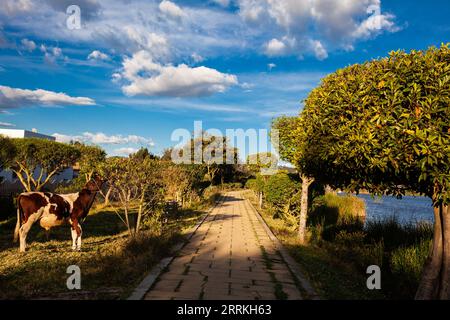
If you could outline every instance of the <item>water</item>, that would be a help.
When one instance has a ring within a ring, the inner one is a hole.
[[[434,219],[432,203],[431,199],[427,197],[404,196],[401,200],[391,196],[375,197],[373,198],[369,195],[364,194],[357,196],[366,202],[366,221],[374,221],[383,220],[389,217],[396,217],[398,221],[402,224],[415,223],[423,221],[434,223]]]

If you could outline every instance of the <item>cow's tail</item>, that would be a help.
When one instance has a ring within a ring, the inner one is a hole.
[[[16,226],[14,232],[14,238],[13,240],[15,244],[18,240],[19,235],[19,231],[21,224],[21,213],[20,196],[17,200],[17,219]]]

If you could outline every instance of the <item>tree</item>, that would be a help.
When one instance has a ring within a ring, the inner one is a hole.
[[[177,201],[181,200],[183,207],[184,205],[186,196],[192,188],[192,182],[191,177],[188,171],[183,165],[178,165],[170,163],[166,163],[163,170],[162,176],[162,180],[165,188],[166,194],[170,196]]]
[[[158,157],[149,152],[150,151],[146,148],[141,147],[136,153],[130,155],[130,157],[140,160],[145,160],[143,159],[149,158],[154,160],[158,159]]]
[[[238,157],[237,149],[230,147],[226,137],[220,136],[213,136],[203,131],[202,136],[191,139],[181,150],[173,150],[172,152],[177,152],[184,161],[192,164],[204,166],[206,171],[205,176],[212,186],[216,180],[216,178],[220,178],[221,183],[233,176]]]
[[[307,174],[305,170],[303,170],[302,166],[304,154],[304,145],[307,139],[303,117],[291,117],[283,116],[274,120],[272,124],[272,129],[278,130],[279,136],[279,152],[281,159],[295,165],[299,173],[302,184],[301,189],[300,212],[298,220],[298,238],[300,243],[304,243],[306,240],[306,225],[308,212],[309,194],[309,189],[311,185],[315,180],[313,175]]]
[[[17,151],[10,167],[17,176],[26,191],[40,191],[46,184],[50,182],[53,177],[66,168],[74,164],[80,158],[80,152],[74,146],[43,139],[29,138],[23,139],[10,139]]]
[[[246,163],[249,170],[251,174],[256,175],[257,173],[261,173],[266,169],[277,167],[278,163],[278,158],[273,154],[269,152],[260,152],[262,153],[252,154],[248,155],[247,158]]]
[[[0,135],[0,171],[10,166],[15,156],[16,152],[15,146],[14,145],[9,138],[4,137]]]
[[[97,146],[91,146],[87,145],[77,142],[72,145],[77,148],[80,153],[80,157],[78,161],[80,168],[80,174],[84,174],[86,182],[90,181],[93,175],[97,170],[99,165],[106,159],[106,152],[101,148]]]
[[[269,176],[265,174],[264,170],[278,166],[278,161],[277,157],[273,154],[269,152],[261,152],[263,153],[252,154],[247,156],[246,164],[248,169],[250,173],[256,177],[256,182],[258,183],[254,186],[261,185],[261,188],[257,188],[255,191],[257,194],[259,202],[259,207],[262,208],[263,204],[264,185],[265,185]]]
[[[135,236],[139,233],[143,219],[149,216],[156,211],[163,199],[163,191],[161,181],[159,161],[148,158],[142,160],[134,158],[123,158],[116,157],[110,158],[100,166],[100,174],[105,177],[113,192],[124,211],[123,216],[117,211],[118,216],[127,228],[130,235]],[[137,206],[137,210],[136,214],[132,215],[131,210],[133,206]]]
[[[363,188],[374,194],[387,194],[401,197],[408,190],[427,195],[433,200],[435,220],[433,243],[416,296],[417,299],[450,298],[450,212],[448,208],[450,201],[450,50],[447,44],[439,48],[431,48],[427,51],[393,52],[386,58],[348,67],[328,76],[307,98],[302,116],[306,124],[307,135],[302,162],[302,170],[336,187],[357,192]]]
[[[164,161],[171,161],[172,159],[172,154],[173,148],[167,148],[163,150],[163,155],[162,153],[161,160]]]

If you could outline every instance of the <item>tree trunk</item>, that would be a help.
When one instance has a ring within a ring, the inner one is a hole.
[[[448,204],[444,206],[442,206],[442,217],[441,215],[442,220],[443,232],[442,231],[443,239],[443,251],[442,260],[443,258],[441,274],[440,294],[439,298],[442,300],[450,300],[450,216]]]
[[[262,208],[263,206],[263,192],[260,191],[259,194],[259,207]]]
[[[302,184],[301,197],[301,209],[299,219],[298,238],[300,243],[304,245],[306,238],[306,227],[308,208],[308,198],[309,186],[313,183],[314,179],[303,175],[301,175]]]
[[[435,220],[434,225],[434,233],[431,251],[429,256],[425,264],[421,279],[415,298],[417,300],[426,300],[435,299],[437,296],[439,285],[439,281],[441,266],[443,249],[442,246],[442,236],[441,213],[440,214],[441,207],[434,207],[434,216]]]
[[[421,279],[415,298],[417,300],[424,300],[441,299],[445,300],[450,299],[450,213],[447,205],[440,204],[434,208],[434,217],[435,219],[433,240],[430,254],[425,264]]]
[[[108,190],[105,196],[104,197],[104,205],[107,206],[109,205],[110,197],[113,187],[112,189],[111,185],[108,189]]]

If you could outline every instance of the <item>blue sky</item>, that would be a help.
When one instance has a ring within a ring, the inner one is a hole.
[[[450,41],[450,3],[445,0],[420,1],[392,0],[243,0],[172,1],[29,0],[2,0],[0,4],[0,127],[27,129],[36,128],[39,132],[56,135],[61,142],[73,139],[100,145],[111,154],[126,154],[144,145],[156,154],[175,143],[170,138],[172,131],[178,128],[193,130],[194,120],[202,120],[204,129],[217,128],[224,131],[228,128],[259,129],[269,128],[271,119],[282,114],[293,115],[301,111],[301,102],[324,75],[351,64],[385,56],[392,50],[422,49]],[[67,26],[67,6],[75,3],[81,10],[81,29],[70,30]]]

